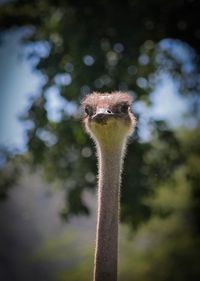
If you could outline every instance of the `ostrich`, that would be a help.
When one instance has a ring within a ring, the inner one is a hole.
[[[93,281],[117,281],[117,276],[118,242],[119,204],[119,200],[121,176],[124,155],[126,147],[127,139],[132,133],[136,123],[135,118],[130,108],[133,99],[126,93],[119,92],[107,93],[99,93],[95,92],[83,98],[82,107],[84,108],[85,114],[83,121],[86,131],[94,141],[96,145],[98,161],[98,206],[97,217],[96,240],[94,270],[94,277]]]

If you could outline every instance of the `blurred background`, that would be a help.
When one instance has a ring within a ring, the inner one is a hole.
[[[121,193],[121,207],[119,277],[119,281],[157,281],[200,280],[200,129],[200,58],[200,22],[199,17],[200,1],[196,0],[149,0],[98,1],[43,0],[39,1],[1,0],[0,5],[0,280],[5,281],[39,280],[54,281],[86,281],[92,279],[96,218],[96,175],[97,171],[94,145],[83,130],[81,122],[80,100],[91,91],[126,91],[134,97],[133,109],[138,121],[136,131],[130,140],[123,175],[123,185]]]

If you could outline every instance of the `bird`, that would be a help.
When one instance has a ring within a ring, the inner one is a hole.
[[[136,119],[131,109],[132,101],[132,97],[126,92],[117,91],[109,93],[93,92],[85,96],[81,102],[84,113],[83,120],[84,127],[86,131],[96,144],[96,148],[98,161],[97,212],[96,237],[94,262],[93,281],[117,281],[118,261],[118,229],[120,213],[120,196],[121,176],[124,157],[127,145],[127,141],[132,134],[136,125]]]

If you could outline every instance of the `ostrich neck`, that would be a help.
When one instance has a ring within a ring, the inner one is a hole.
[[[97,146],[97,150],[99,158],[99,171],[98,194],[98,202],[97,225],[96,249],[95,256],[94,281],[117,281],[117,267],[118,245],[118,234],[119,212],[119,200],[120,186],[121,176],[122,162],[124,146],[122,143],[116,146],[118,147],[113,147],[109,150],[102,146],[101,145]]]

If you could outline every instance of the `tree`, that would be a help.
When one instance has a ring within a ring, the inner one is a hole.
[[[200,178],[199,167],[200,162],[199,153],[199,127],[193,130],[179,132],[178,137],[180,144],[180,151],[184,160],[180,163],[179,168],[174,169],[164,182],[157,183],[154,193],[146,199],[146,204],[150,206],[151,212],[151,217],[145,224],[141,225],[134,235],[129,255],[124,256],[124,264],[131,264],[129,269],[127,265],[121,274],[122,280],[141,280],[145,281],[158,280],[166,281],[171,280],[187,280],[190,278],[193,280],[198,280],[200,275],[199,262],[199,249],[200,245],[199,232],[199,188],[197,182]],[[163,164],[163,156],[161,152],[155,156],[162,166]],[[149,157],[154,163],[155,154],[152,153]]]
[[[199,23],[198,19],[199,1],[176,1],[172,2],[153,0],[149,2],[128,0],[115,2],[111,1],[58,1],[41,1],[16,1],[3,4],[0,13],[0,23],[3,31],[13,28],[26,27],[29,31],[24,40],[25,44],[36,44],[29,54],[30,58],[39,58],[36,68],[44,75],[45,82],[40,96],[32,100],[29,110],[23,117],[24,122],[31,121],[33,125],[27,132],[28,140],[28,149],[33,165],[41,165],[49,181],[59,177],[67,191],[67,199],[66,209],[62,211],[62,215],[67,218],[69,214],[88,213],[89,211],[82,199],[82,194],[85,189],[94,187],[96,170],[93,153],[90,149],[89,140],[83,133],[80,123],[79,113],[70,114],[66,111],[61,112],[61,117],[58,123],[48,118],[46,103],[49,89],[57,90],[66,101],[68,106],[73,105],[78,106],[81,98],[91,90],[108,91],[115,89],[127,90],[137,98],[150,104],[150,92],[155,86],[158,73],[167,72],[179,82],[181,93],[190,97],[194,104],[192,108],[198,112],[199,102],[197,91],[199,87]],[[126,187],[122,194],[122,219],[135,224],[143,219],[149,217],[149,207],[142,203],[142,198],[152,192],[150,183],[152,170],[156,171],[157,177],[164,181],[169,173],[179,165],[183,158],[176,151],[180,145],[173,131],[169,129],[163,124],[152,120],[155,134],[159,134],[161,147],[158,147],[157,153],[162,153],[166,157],[166,169],[155,159],[154,163],[145,162],[146,156],[152,153],[152,144],[142,142],[138,133],[136,132],[134,144],[131,143],[125,169],[126,173],[124,179]],[[171,38],[184,41],[185,47],[191,55],[189,62],[174,52],[173,43],[184,45],[179,41],[162,41],[167,38]],[[45,54],[41,54],[37,46],[38,41],[45,46]]]

